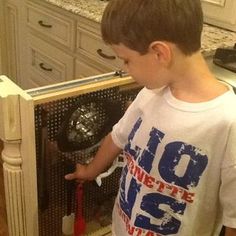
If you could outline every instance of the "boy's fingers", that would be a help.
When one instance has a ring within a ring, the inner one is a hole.
[[[74,173],[72,173],[65,175],[65,179],[68,180],[72,180],[76,179],[76,172]]]
[[[83,171],[84,165],[78,164],[76,166],[76,171],[72,173],[67,174],[64,176],[66,180],[73,180],[75,179],[80,182],[84,182],[83,174],[82,173],[84,173],[84,169]],[[80,173],[79,175],[77,174]],[[80,175],[82,174],[82,176]]]

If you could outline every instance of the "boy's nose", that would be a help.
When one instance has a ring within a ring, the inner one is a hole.
[[[122,66],[121,70],[125,72],[125,73],[129,73],[128,67],[126,65],[122,65]]]

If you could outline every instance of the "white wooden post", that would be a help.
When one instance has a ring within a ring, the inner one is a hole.
[[[31,98],[22,90],[11,81],[4,76],[0,76],[0,139],[4,141],[4,146],[2,154],[4,178],[4,185],[6,202],[7,216],[9,236],[38,236],[37,198],[36,173],[35,155],[31,155],[34,153],[34,138],[33,103]],[[26,124],[28,124],[28,129],[26,129]],[[32,148],[29,144],[33,144]]]
[[[7,214],[8,228],[10,236],[25,235],[25,217],[24,208],[25,210],[23,195],[24,189],[22,178],[22,158],[20,154],[20,149],[21,135],[20,128],[19,105],[19,99],[18,95],[10,95],[5,97],[1,97],[1,104],[0,108],[1,112],[1,137],[4,142],[4,148],[2,154],[3,163],[4,183]]]

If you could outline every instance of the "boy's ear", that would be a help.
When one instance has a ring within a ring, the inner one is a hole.
[[[172,56],[172,52],[171,48],[169,44],[161,41],[153,41],[149,46],[149,51],[155,54],[159,62],[163,63],[167,65],[171,62]]]

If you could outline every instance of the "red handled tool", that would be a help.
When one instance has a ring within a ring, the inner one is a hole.
[[[74,226],[74,236],[81,236],[85,234],[86,224],[85,220],[83,216],[83,184],[79,184],[77,185],[76,194],[76,216]]]
[[[62,231],[64,235],[72,235],[73,233],[74,227],[75,215],[76,214],[72,213],[72,199],[75,187],[76,187],[75,182],[74,180],[66,180],[66,197],[67,205],[66,214],[62,219]],[[66,174],[71,173],[75,171],[75,167],[73,163],[72,162],[68,160],[69,161],[65,162],[66,166]]]

